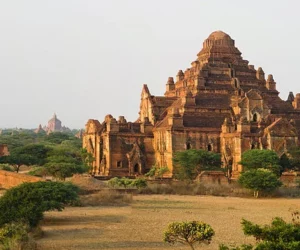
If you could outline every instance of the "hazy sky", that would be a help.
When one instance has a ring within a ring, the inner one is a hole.
[[[300,92],[300,49],[300,1],[258,0],[245,1],[237,0],[150,0],[18,0],[0,0],[0,76],[1,92],[0,101],[0,127],[15,127],[32,128],[46,124],[55,111],[64,125],[74,129],[83,127],[89,118],[98,119],[102,122],[106,114],[111,114],[115,117],[124,114],[128,121],[137,120],[142,86],[145,82],[153,95],[164,95],[167,77],[175,76],[179,69],[185,70],[196,58],[196,54],[201,50],[203,41],[215,30],[221,30],[227,33],[234,39],[244,58],[257,67],[261,66],[266,74],[273,74],[280,96],[286,100],[289,91]]]

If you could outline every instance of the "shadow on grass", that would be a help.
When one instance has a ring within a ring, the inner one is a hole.
[[[162,242],[148,241],[121,241],[117,242],[101,241],[101,239],[98,239],[98,241],[90,241],[90,238],[88,245],[85,241],[79,242],[75,239],[72,243],[68,243],[61,241],[54,241],[49,244],[47,244],[47,249],[124,249],[174,249],[174,247]],[[40,244],[38,245],[39,249],[45,249],[44,242],[44,244]]]
[[[46,216],[43,221],[42,226],[55,226],[72,225],[89,223],[93,222],[94,223],[100,222],[111,223],[121,223],[125,218],[124,216],[112,215],[101,215],[103,216],[95,215],[74,215],[70,216],[64,216],[58,217]]]

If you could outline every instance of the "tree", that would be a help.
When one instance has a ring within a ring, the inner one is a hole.
[[[242,224],[243,230],[245,235],[249,235],[254,236],[257,242],[259,242],[255,248],[255,249],[260,250],[300,250],[300,223],[288,223],[281,218],[277,217],[272,220],[271,225],[267,225],[261,226],[253,223],[249,221],[243,219]]]
[[[202,243],[206,244],[210,244],[211,240],[215,233],[211,226],[203,222],[196,221],[193,221],[189,222],[176,222],[169,224],[167,229],[164,233],[164,241],[173,244],[177,242],[191,246],[189,247],[194,250],[194,244],[197,243],[201,244]]]
[[[242,154],[242,158],[240,164],[242,164],[244,168],[244,171],[262,168],[271,170],[273,172],[278,175],[280,174],[281,168],[279,164],[280,160],[275,151],[267,150],[266,150],[255,149],[246,151]]]
[[[215,153],[203,150],[190,149],[185,151],[176,152],[173,160],[174,162],[174,175],[177,179],[184,180],[194,180],[198,175],[202,171],[207,170],[211,170],[220,169],[221,165],[221,158],[220,154]]]
[[[74,175],[75,174],[81,174],[87,172],[89,168],[87,166],[80,164],[71,163],[63,162],[50,162],[45,165],[45,173],[50,175],[59,180],[63,180],[63,181],[68,177],[70,177]]]
[[[0,198],[0,227],[8,223],[22,221],[28,222],[28,224],[32,227],[36,226],[43,217],[43,212],[51,210],[56,210],[60,211],[63,210],[65,205],[73,202],[78,199],[78,188],[71,183],[51,182],[36,182],[34,183],[25,183],[10,189]]]
[[[42,165],[45,163],[47,155],[49,148],[44,145],[40,144],[27,144],[29,145],[18,147],[16,148],[11,151],[10,155],[1,157],[0,160],[1,163],[7,163],[13,166],[16,172],[19,172],[21,165]]]
[[[227,246],[223,245],[220,246],[219,250],[273,250],[300,250],[300,227],[299,218],[300,212],[296,211],[291,214],[293,218],[291,223],[286,222],[281,218],[277,217],[272,220],[271,225],[267,225],[261,226],[244,219],[241,222],[244,234],[255,238],[257,243],[256,246],[248,245],[242,245],[241,247],[237,247],[231,248]]]
[[[83,156],[84,152],[71,145],[66,145],[62,143],[61,145],[58,145],[52,148],[52,150],[48,153],[48,157],[46,159],[47,163],[45,165],[45,172],[54,177],[61,180],[65,180],[65,178],[70,177],[74,174],[87,172],[89,169],[87,163],[90,159],[89,153]]]
[[[46,141],[56,144],[61,144],[63,141],[68,140],[70,139],[71,135],[69,133],[59,132],[54,132],[50,133],[50,134],[46,136],[45,141]]]
[[[238,180],[239,183],[244,187],[250,189],[254,191],[254,196],[256,199],[259,195],[259,191],[272,191],[283,184],[279,181],[277,176],[272,172],[270,170],[264,169],[252,169],[241,174]]]

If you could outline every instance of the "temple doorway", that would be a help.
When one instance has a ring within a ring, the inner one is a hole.
[[[139,164],[138,163],[134,165],[134,169],[133,170],[135,174],[137,173],[138,175],[140,171],[139,170]]]

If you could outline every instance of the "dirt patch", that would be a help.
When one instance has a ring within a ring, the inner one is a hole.
[[[103,188],[107,188],[107,186],[106,182],[98,180],[90,176],[86,175],[74,175],[74,176],[68,179],[68,181],[72,182],[73,184],[78,186],[82,191],[84,193],[89,193],[96,192],[103,189]]]
[[[277,216],[280,216],[287,220],[291,219],[291,210],[300,209],[300,199],[251,199],[227,197],[197,196],[137,195],[139,196],[134,196],[134,200],[131,206],[119,207],[86,207],[68,208],[62,212],[50,212],[46,214],[44,223],[42,227],[45,233],[44,237],[38,241],[39,249],[110,249],[119,250],[176,249],[189,249],[185,246],[180,245],[170,246],[162,242],[162,238],[163,232],[168,224],[175,221],[198,220],[208,223],[212,226],[216,233],[211,245],[202,248],[212,250],[218,249],[218,245],[222,243],[231,244],[253,243],[253,238],[244,236],[240,224],[242,217],[257,223],[264,224],[270,223],[271,219]]]

